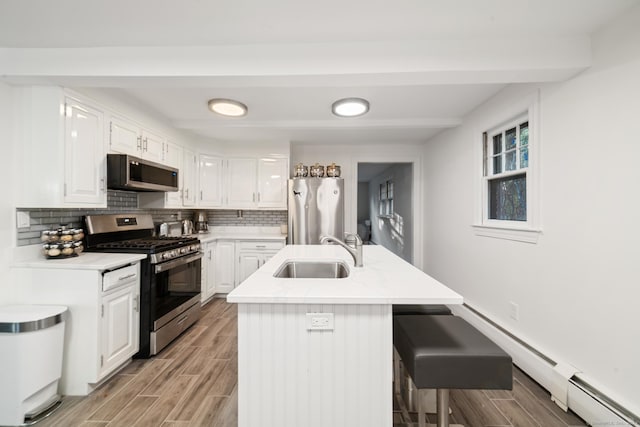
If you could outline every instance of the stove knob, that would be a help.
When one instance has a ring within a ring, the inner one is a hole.
[[[169,253],[165,251],[165,253],[164,251],[161,255],[161,259],[166,260],[164,259],[168,259],[169,255]]]
[[[187,253],[188,249],[187,247],[182,247],[184,248],[180,248],[180,254],[184,254]]]

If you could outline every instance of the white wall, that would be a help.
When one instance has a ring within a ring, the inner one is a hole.
[[[13,132],[15,116],[12,107],[13,89],[4,83],[0,83],[0,149],[3,154],[5,170],[5,178],[10,183],[9,188],[4,189],[3,195],[0,199],[0,277],[5,279],[0,280],[0,303],[7,300],[5,287],[7,279],[9,276],[9,267],[12,257],[12,246],[11,242],[15,242],[15,215],[13,207],[13,187],[15,183],[10,177],[15,175],[14,168],[18,166],[9,160],[13,158],[13,146],[14,136]]]
[[[541,210],[542,234],[537,244],[532,244],[475,236],[473,230],[475,162],[474,135],[488,118],[531,93],[535,86],[525,85],[507,88],[468,116],[461,127],[442,133],[425,146],[425,270],[464,296],[467,302],[558,362],[569,363],[582,372],[582,377],[636,413],[640,414],[638,386],[640,382],[640,311],[637,306],[640,295],[640,225],[640,24],[640,6],[593,36],[594,67],[565,83],[540,86],[541,112],[540,130]],[[519,304],[520,321],[509,318],[510,302]]]
[[[294,165],[300,162],[306,165],[312,165],[317,162],[322,165],[328,165],[334,162],[341,167],[341,175],[345,183],[345,231],[355,233],[357,226],[357,163],[394,163],[413,163],[413,179],[414,187],[413,214],[414,218],[422,218],[422,169],[422,147],[418,145],[398,144],[392,142],[383,145],[373,144],[364,145],[292,144],[290,165]],[[414,265],[421,268],[423,247],[422,240],[422,222],[418,221],[415,224],[415,233],[416,239],[413,245]]]
[[[370,200],[371,240],[375,243],[385,247],[408,262],[412,262],[413,254],[414,229],[413,225],[414,221],[412,207],[412,166],[408,164],[399,164],[391,167],[371,179],[369,188]],[[380,192],[380,185],[389,180],[394,182],[394,218],[379,218]]]

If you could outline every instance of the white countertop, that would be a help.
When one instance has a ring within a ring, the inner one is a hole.
[[[233,303],[280,303],[303,304],[462,304],[463,298],[457,293],[381,246],[371,245],[364,245],[364,267],[358,268],[354,267],[353,258],[344,248],[336,245],[288,245],[280,251],[227,296],[227,301]],[[341,279],[294,279],[272,277],[280,265],[289,260],[302,260],[345,260],[350,270],[349,277]]]
[[[113,269],[128,264],[133,263],[146,258],[146,254],[107,253],[88,252],[82,252],[79,256],[75,257],[60,259],[46,259],[41,255],[28,259],[16,261],[12,267],[21,268],[63,269],[86,270],[96,270],[101,271]]]
[[[269,240],[282,241],[286,240],[286,234],[282,234],[279,227],[252,227],[230,226],[221,226],[219,227],[211,227],[208,233],[200,233],[192,235],[203,242],[206,242],[222,239],[235,240]]]

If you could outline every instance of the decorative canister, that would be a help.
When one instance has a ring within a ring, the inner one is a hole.
[[[327,177],[333,177],[335,178],[340,177],[341,173],[341,169],[339,165],[334,164],[336,163],[331,163],[333,164],[327,166],[326,169],[326,173]]]
[[[315,163],[314,165],[310,167],[310,175],[313,177],[324,177],[325,171],[323,166],[318,163]]]
[[[309,172],[308,167],[304,165],[302,164],[304,163],[298,163],[294,168],[294,177],[307,177]]]

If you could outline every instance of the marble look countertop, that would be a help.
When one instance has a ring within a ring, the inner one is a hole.
[[[364,245],[364,266],[360,268],[354,267],[353,259],[345,249],[336,245],[287,245],[241,284],[228,294],[227,301],[233,303],[346,304],[462,304],[463,298],[457,293],[381,246],[371,245]],[[314,261],[341,260],[346,262],[350,271],[349,277],[341,279],[303,279],[277,278],[273,276],[279,267],[288,260],[303,260]]]
[[[85,270],[91,270],[104,271],[120,267],[129,264],[134,263],[146,258],[146,254],[107,253],[90,252],[83,252],[76,257],[56,259],[47,259],[40,254],[14,262],[12,267],[19,268],[56,269]]]
[[[287,235],[281,233],[280,227],[258,227],[222,226],[220,227],[210,227],[209,233],[200,233],[192,235],[197,238],[202,242],[207,242],[224,239],[231,240],[263,240],[286,241]]]

